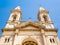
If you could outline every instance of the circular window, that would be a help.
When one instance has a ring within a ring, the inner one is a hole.
[[[37,43],[33,41],[27,41],[22,44],[23,45],[37,45]]]

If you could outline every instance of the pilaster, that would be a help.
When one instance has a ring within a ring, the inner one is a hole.
[[[44,45],[47,45],[46,40],[45,34],[43,33],[45,33],[43,29],[41,31],[43,39],[43,41]]]

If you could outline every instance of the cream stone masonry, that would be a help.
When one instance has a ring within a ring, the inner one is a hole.
[[[58,38],[57,31],[59,30],[56,29],[51,21],[50,17],[49,16],[49,12],[41,6],[39,9],[38,15],[37,18],[38,16],[38,21],[36,22],[31,21],[31,20],[24,22],[22,20],[22,13],[20,7],[21,6],[17,6],[16,8],[11,11],[11,14],[9,18],[5,27],[5,28],[2,29],[2,37],[0,39],[0,45],[60,45],[60,42]]]

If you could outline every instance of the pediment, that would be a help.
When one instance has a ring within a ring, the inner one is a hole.
[[[26,29],[37,29],[37,27],[31,26],[27,26],[22,28]]]
[[[34,22],[29,21],[27,22],[26,22],[22,24],[21,23],[21,28],[28,29],[35,29],[39,28],[39,24]]]

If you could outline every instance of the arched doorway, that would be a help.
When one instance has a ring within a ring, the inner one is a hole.
[[[32,41],[26,41],[21,45],[38,45],[36,42]]]

